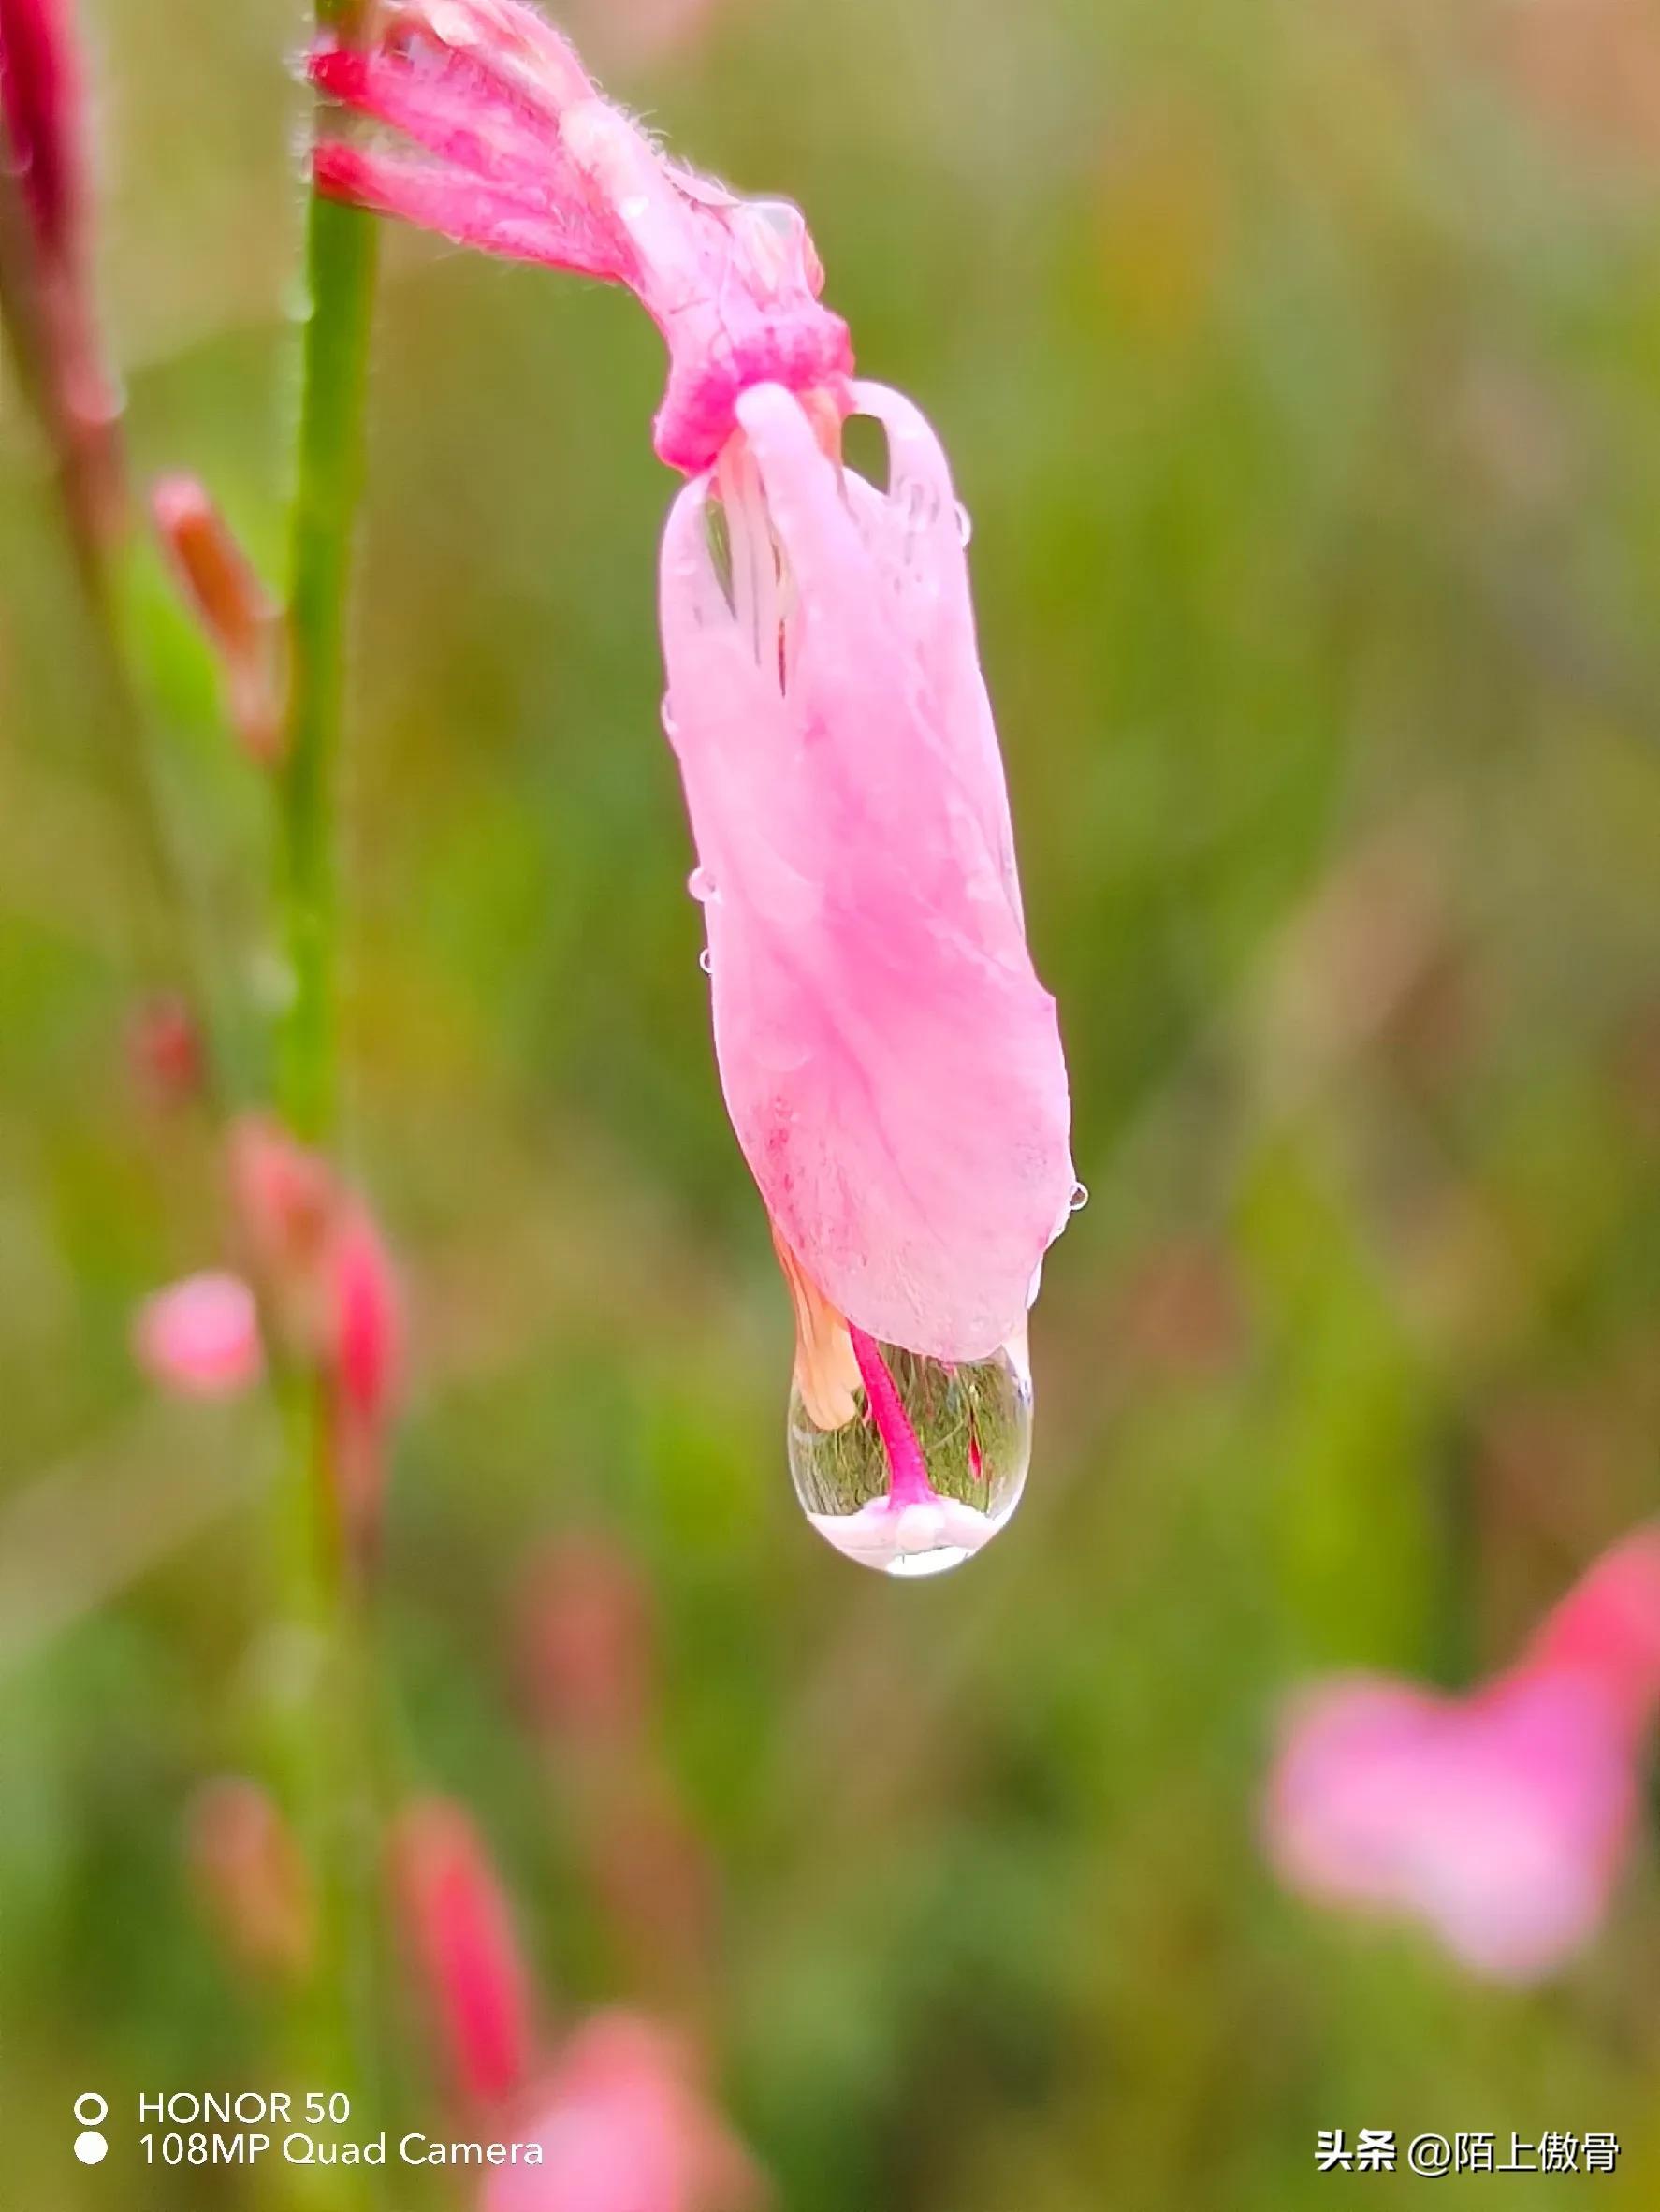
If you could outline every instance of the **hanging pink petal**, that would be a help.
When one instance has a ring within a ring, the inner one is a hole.
[[[1037,979],[1027,949],[1001,762],[978,661],[959,516],[943,454],[924,417],[897,394],[859,384],[855,402],[888,429],[892,479],[885,494],[830,458],[801,402],[776,385],[749,391],[737,404],[745,444],[680,494],[664,532],[661,611],[669,681],[667,725],[680,762],[704,880],[717,1050],[728,1110],[778,1233],[830,1306],[871,1337],[949,1361],[986,1357],[1020,1329],[1043,1250],[1065,1220],[1072,1190],[1067,1079],[1054,1002]],[[710,554],[717,518],[729,546],[729,580]]]

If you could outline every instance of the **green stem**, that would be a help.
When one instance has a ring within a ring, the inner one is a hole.
[[[331,1144],[339,1115],[337,785],[343,720],[346,618],[364,465],[366,401],[377,235],[369,217],[312,194],[305,245],[308,295],[293,505],[288,613],[291,671],[286,747],[280,774],[278,899],[291,982],[277,1038],[276,1101],[285,1125],[308,1143]],[[281,1382],[288,1463],[279,1528],[287,1608],[313,1663],[305,1666],[283,1728],[292,1799],[318,1876],[321,1943],[307,2038],[316,2058],[353,2098],[354,2133],[372,2129],[379,2095],[376,1734],[372,1626],[342,1525],[328,1378],[313,1367],[288,1372]],[[372,2200],[371,2170],[339,2170],[340,2202]],[[318,22],[338,23],[348,10],[319,0]]]
[[[287,749],[281,778],[283,909],[292,986],[280,1039],[279,1101],[295,1134],[315,1142],[332,1134],[337,1110],[337,870],[335,797],[344,691],[344,630],[355,527],[362,482],[368,361],[377,240],[371,218],[313,194],[308,223],[306,259],[311,308],[305,328],[302,391],[291,550],[291,688]]]

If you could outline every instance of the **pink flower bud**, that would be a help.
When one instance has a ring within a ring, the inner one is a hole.
[[[332,1303],[330,1336],[324,1349],[334,1379],[336,1460],[347,1522],[359,1552],[371,1549],[378,1530],[386,1485],[386,1446],[401,1390],[402,1327],[400,1298],[395,1272],[371,1218],[361,1203],[350,1202],[343,1208],[328,1255]]]
[[[692,472],[711,465],[733,430],[736,398],[749,385],[766,380],[842,401],[852,361],[845,325],[818,303],[823,274],[799,212],[783,203],[744,203],[715,183],[667,161],[646,133],[603,98],[568,43],[532,9],[513,0],[399,0],[367,48],[324,39],[310,57],[313,81],[345,107],[400,134],[419,152],[391,153],[334,139],[318,146],[313,169],[319,189],[491,252],[628,284],[657,324],[670,351],[669,383],[656,424],[656,449],[667,464]]]
[[[400,1402],[403,1367],[401,1302],[396,1273],[366,1205],[321,1156],[299,1144],[269,1118],[250,1115],[235,1125],[229,1142],[229,1172],[234,1206],[250,1262],[289,1355],[321,1373],[329,1384],[332,1457],[342,1530],[360,1561],[371,1552],[378,1532],[386,1481],[386,1442]]]
[[[122,496],[116,428],[120,404],[101,360],[92,288],[84,138],[86,104],[70,0],[0,0],[0,159],[14,172],[26,227],[21,236],[0,228],[0,299],[13,328],[36,402],[61,455],[71,516],[86,545],[105,542],[120,517]]]
[[[250,1114],[237,1121],[229,1134],[227,1155],[232,1203],[252,1268],[292,1339],[313,1348],[326,1327],[326,1259],[340,1204],[336,1177],[327,1162],[288,1136],[272,1118]]]
[[[487,2180],[479,2212],[739,2212],[761,2202],[764,2191],[750,2157],[706,2098],[689,2050],[670,2033],[633,2015],[614,2012],[591,2018],[567,2044],[520,2134],[539,2143],[544,2157],[540,2166],[502,2166]]]
[[[1524,1983],[1551,1973],[1594,1935],[1627,1853],[1639,1802],[1638,1762],[1641,1733],[1653,1715],[1660,1641],[1660,1549],[1653,1530],[1612,1551],[1552,1614],[1518,1666],[1466,1699],[1448,1699],[1382,1677],[1342,1678],[1305,1693],[1290,1708],[1267,1797],[1268,1850],[1284,1881],[1314,1899],[1420,1920],[1462,1965],[1495,1980]]]
[[[269,1794],[251,1781],[226,1777],[202,1786],[193,1800],[187,1818],[187,1857],[197,1889],[230,1957],[255,1974],[289,1979],[302,1977],[313,1961],[315,1929],[309,1875],[296,1840]]]
[[[220,667],[228,719],[251,759],[269,766],[280,757],[283,736],[284,635],[280,606],[262,585],[205,488],[193,476],[176,475],[160,480],[152,492],[152,510],[156,531],[182,589]]]
[[[465,2103],[496,2104],[521,2088],[532,2059],[532,1986],[515,1936],[511,1913],[483,1841],[464,1810],[435,1797],[412,1806],[400,1816],[392,1838],[391,1861],[396,1899],[411,1964],[455,2091]]]
[[[135,1321],[134,1350],[140,1365],[162,1388],[192,1398],[233,1396],[253,1386],[264,1369],[256,1303],[249,1286],[236,1275],[222,1272],[199,1273],[152,1295],[141,1306]]]

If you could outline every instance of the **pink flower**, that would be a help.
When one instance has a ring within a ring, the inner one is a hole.
[[[502,2166],[490,2176],[482,2193],[480,2212],[735,2212],[760,2200],[759,2180],[745,2152],[704,2098],[687,2052],[674,2037],[643,2018],[618,2013],[597,2016],[567,2044],[533,2116],[521,2130],[521,2138],[536,2141],[544,2154],[541,2166]]]
[[[134,1350],[141,1367],[163,1388],[189,1397],[221,1397],[236,1395],[258,1380],[264,1366],[255,1300],[247,1284],[231,1273],[205,1271],[153,1294],[139,1309],[134,1328]]]
[[[482,2105],[499,2103],[521,2088],[533,2052],[531,1984],[514,1932],[511,1912],[483,1841],[464,1810],[435,1797],[409,1807],[397,1824],[391,1846],[395,1892],[408,1953],[454,2088],[462,2100]]]
[[[314,1914],[309,1875],[297,1841],[269,1794],[252,1781],[228,1776],[203,1785],[194,1799],[188,1815],[187,1849],[190,1867],[204,1903],[235,1961],[255,1972],[287,1977],[302,1975],[312,1963],[314,1937]]]
[[[159,539],[221,672],[227,716],[248,756],[263,766],[273,764],[281,751],[284,681],[284,634],[281,608],[260,582],[207,489],[194,477],[174,474],[157,483],[152,491],[152,514]]]
[[[1516,1666],[1465,1700],[1448,1699],[1382,1677],[1342,1678],[1305,1693],[1291,1705],[1265,1807],[1269,1851],[1283,1880],[1316,1899],[1420,1919],[1465,1967],[1496,1980],[1525,1983],[1553,1972],[1594,1933],[1626,1854],[1639,1805],[1638,1753],[1660,1687],[1660,1538],[1649,1531],[1609,1554],[1551,1617]]]
[[[321,188],[486,249],[628,284],[664,332],[671,361],[656,450],[693,476],[672,511],[662,554],[661,614],[670,688],[664,718],[680,764],[699,857],[721,1078],[738,1139],[766,1205],[796,1312],[801,1401],[822,1435],[852,1423],[884,1345],[950,1364],[993,1360],[1019,1342],[1043,1253],[1072,1199],[1068,1085],[1055,1008],[1028,957],[997,737],[979,666],[961,517],[939,440],[911,403],[875,385],[853,385],[846,327],[818,303],[823,272],[799,214],[782,205],[748,205],[665,158],[639,128],[602,98],[566,42],[517,0],[399,0],[362,50],[326,40],[311,59],[313,80],[345,105],[404,136],[415,153],[326,140],[314,168]],[[912,1492],[910,1548],[960,1557],[1000,1526],[1018,1493],[947,1513],[896,1397],[881,1433],[896,1483]],[[840,424],[854,407],[883,424],[892,462],[885,492],[841,465]],[[896,1516],[880,1498],[853,1550],[879,1562],[894,1555]],[[870,1360],[855,1358],[853,1330],[871,1339]]]
[[[817,301],[823,273],[798,211],[781,203],[749,204],[665,159],[642,130],[603,98],[567,42],[533,10],[512,0],[400,0],[383,10],[380,34],[362,48],[325,39],[310,57],[313,81],[343,105],[400,133],[424,153],[406,156],[332,138],[317,147],[313,169],[319,188],[490,252],[621,283],[633,289],[660,328],[671,353],[668,386],[656,424],[656,449],[667,464],[691,471],[710,466],[732,431],[735,399],[750,384],[769,377],[802,391],[840,392],[852,364],[845,325]]]
[[[916,408],[895,393],[862,383],[853,397],[888,431],[891,485],[881,493],[826,454],[808,410],[776,384],[750,391],[737,403],[744,444],[680,493],[664,535],[662,600],[671,737],[680,761],[704,878],[717,1051],[729,1113],[779,1236],[834,1310],[872,1338],[950,1361],[984,1358],[1019,1332],[1043,1250],[1064,1222],[1072,1192],[1067,1079],[1053,999],[1037,980],[1027,947],[1000,756],[978,662],[958,509],[939,442]],[[709,550],[718,504],[731,551],[728,585]]]
[[[15,172],[26,236],[0,235],[0,302],[7,311],[39,411],[64,456],[72,515],[89,542],[106,536],[120,507],[119,472],[114,429],[120,407],[100,357],[92,292],[88,192],[83,141],[86,104],[70,0],[0,0],[0,160]]]

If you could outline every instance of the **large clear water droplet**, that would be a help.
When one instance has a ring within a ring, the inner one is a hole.
[[[794,1492],[813,1527],[848,1558],[894,1576],[916,1578],[946,1572],[983,1548],[1012,1518],[1024,1489],[1030,1455],[1033,1392],[1023,1347],[1007,1347],[987,1360],[953,1365],[883,1344],[879,1348],[926,1473],[903,1465],[897,1475],[863,1386],[853,1392],[853,1416],[837,1428],[822,1430],[808,1414],[799,1389],[793,1389],[788,1418],[788,1455]]]

